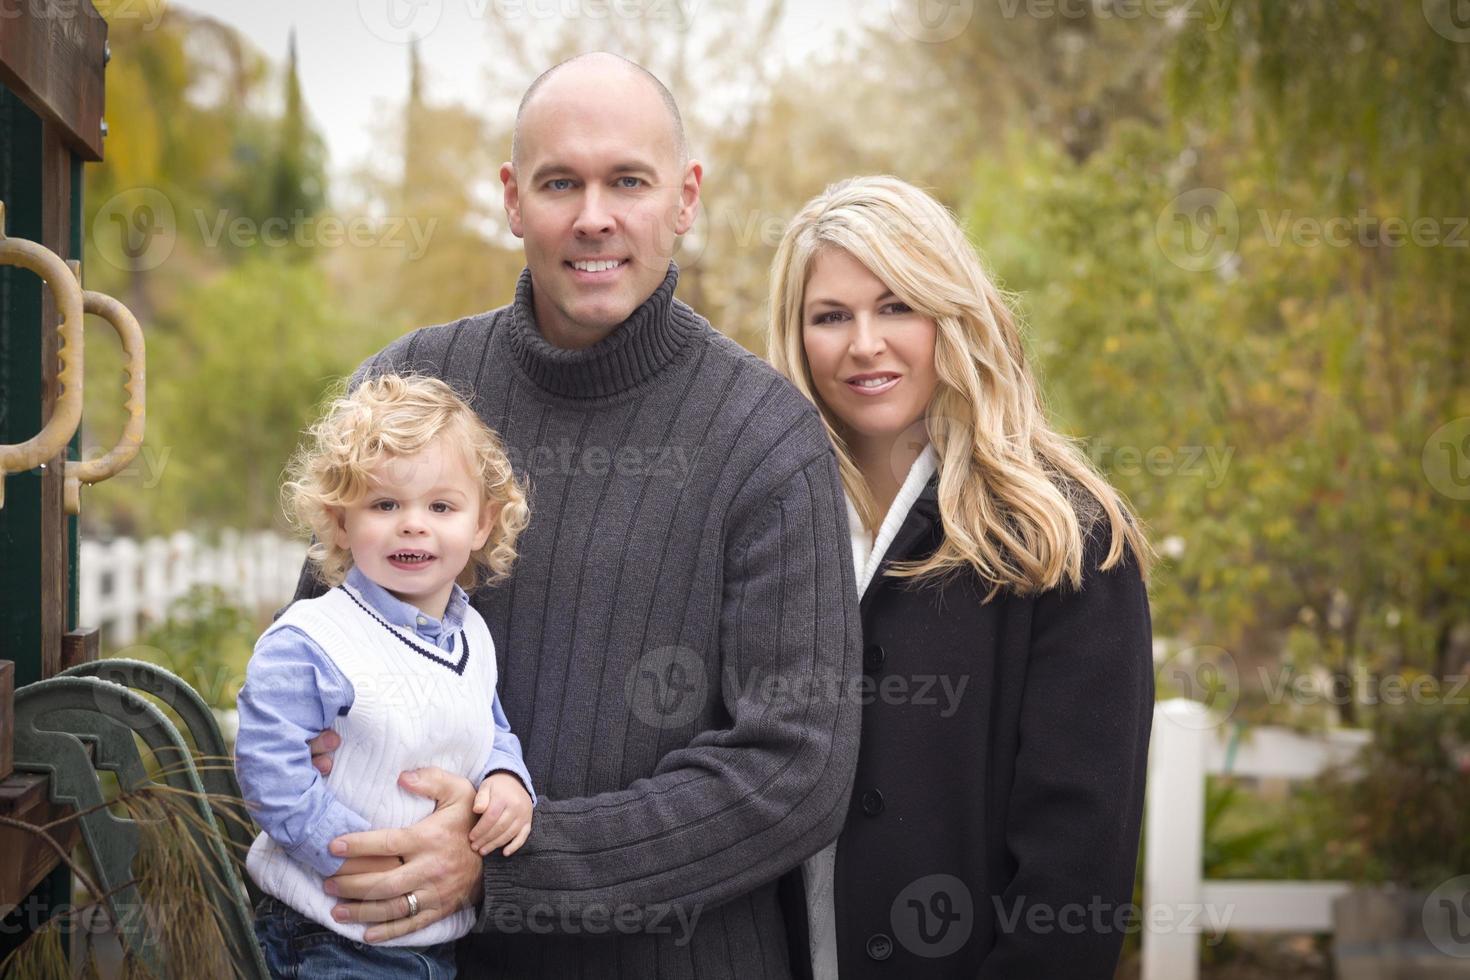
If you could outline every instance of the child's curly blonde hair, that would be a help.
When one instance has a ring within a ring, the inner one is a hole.
[[[486,545],[474,552],[456,581],[467,590],[480,583],[482,569],[486,585],[506,579],[516,558],[516,541],[530,519],[525,491],[517,480],[500,439],[447,383],[435,378],[413,375],[384,375],[362,381],[354,390],[336,397],[325,415],[307,431],[309,439],[292,459],[282,493],[285,513],[294,526],[308,528],[315,537],[307,556],[317,563],[319,577],[330,587],[341,583],[352,564],[351,552],[338,543],[338,517],[341,509],[360,502],[372,489],[371,471],[387,459],[415,455],[442,435],[462,451],[482,491],[482,505],[499,507]]]

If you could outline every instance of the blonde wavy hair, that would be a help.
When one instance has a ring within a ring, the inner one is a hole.
[[[1111,533],[1103,570],[1122,561],[1127,546],[1145,578],[1154,555],[1133,513],[1076,443],[1050,427],[1037,384],[1026,362],[1017,317],[986,271],[955,217],[932,196],[900,179],[887,175],[853,178],[831,185],[799,211],[782,238],[772,265],[768,355],[772,365],[818,407],[835,448],[844,487],[867,528],[876,528],[883,517],[847,445],[845,426],[818,397],[803,344],[803,302],[815,259],[825,249],[841,249],[859,261],[914,311],[935,321],[937,388],[923,422],[938,459],[939,504],[945,539],[933,556],[896,566],[888,573],[898,578],[936,575],[971,567],[992,585],[987,601],[1003,589],[1026,595],[1066,584],[1080,587],[1085,538],[1105,516]]]
[[[464,453],[469,470],[481,487],[481,506],[498,506],[498,512],[485,546],[474,552],[456,580],[465,589],[482,584],[495,584],[507,578],[517,556],[516,541],[530,519],[525,491],[517,480],[500,439],[447,383],[435,378],[412,375],[385,375],[371,378],[335,398],[325,415],[307,431],[308,440],[292,459],[282,491],[284,510],[291,523],[315,535],[307,556],[317,563],[319,576],[329,586],[339,585],[352,565],[352,553],[338,543],[338,517],[342,509],[360,502],[373,490],[371,471],[389,459],[414,455],[441,436]]]

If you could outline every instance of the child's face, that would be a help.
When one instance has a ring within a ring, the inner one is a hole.
[[[494,507],[484,505],[480,484],[470,472],[464,453],[439,437],[415,455],[389,458],[372,471],[373,487],[365,498],[338,512],[339,544],[351,551],[354,564],[372,581],[434,618],[442,617],[455,580],[468,562],[472,552],[486,545],[495,515]]]

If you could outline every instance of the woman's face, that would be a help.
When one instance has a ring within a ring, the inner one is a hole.
[[[924,417],[937,386],[935,355],[937,328],[933,319],[910,310],[884,283],[847,251],[829,246],[815,256],[803,300],[803,346],[819,399],[845,426],[852,449],[859,453],[888,447],[902,433]]]

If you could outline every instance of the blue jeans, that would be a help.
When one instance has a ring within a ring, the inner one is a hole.
[[[302,978],[306,980],[377,980],[381,978],[420,978],[424,980],[453,980],[456,975],[454,942],[447,942],[430,946],[388,946],[367,944],[349,939],[306,917],[270,896],[265,896],[256,908],[255,931],[272,978]]]

